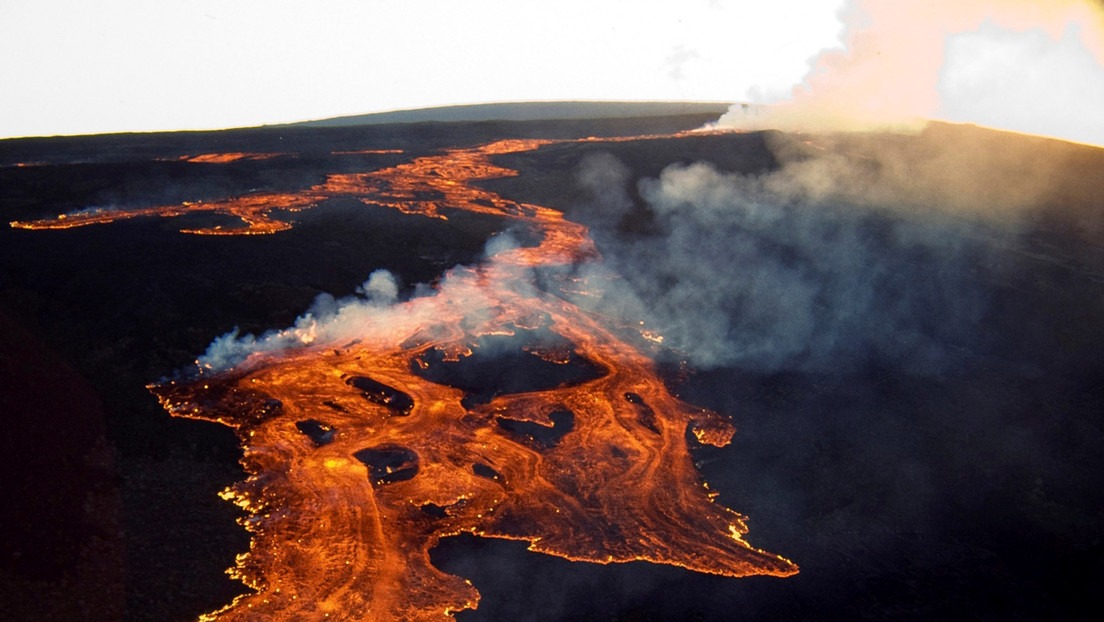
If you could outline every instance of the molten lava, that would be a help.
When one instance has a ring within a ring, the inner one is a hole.
[[[255,161],[271,159],[287,155],[282,153],[255,153],[233,152],[223,152],[221,153],[213,153],[194,155],[186,155],[179,158],[180,161],[196,163],[212,163],[217,164],[234,162],[239,161]]]
[[[222,493],[249,513],[242,523],[253,535],[250,549],[231,572],[254,590],[212,615],[211,619],[269,619],[446,620],[452,612],[476,608],[480,594],[467,580],[441,572],[431,564],[429,552],[442,538],[464,533],[529,542],[529,549],[573,560],[603,563],[643,560],[733,577],[760,574],[786,576],[798,572],[794,563],[746,544],[744,517],[718,504],[694,467],[686,433],[716,447],[728,444],[734,429],[722,415],[683,403],[669,392],[650,359],[591,314],[534,285],[534,270],[599,258],[586,229],[549,208],[513,202],[470,182],[517,173],[492,164],[491,155],[534,149],[547,141],[502,141],[475,148],[456,149],[371,173],[333,176],[297,195],[256,195],[249,210],[233,209],[251,228],[266,226],[265,201],[277,201],[270,209],[298,209],[332,196],[346,196],[416,214],[445,219],[449,209],[496,214],[533,230],[537,246],[505,249],[475,268],[455,268],[444,276],[432,294],[389,306],[377,306],[354,318],[355,335],[301,329],[297,347],[257,352],[232,369],[150,387],[171,415],[219,422],[234,428],[242,441],[247,479]],[[237,202],[186,206],[230,210]]]

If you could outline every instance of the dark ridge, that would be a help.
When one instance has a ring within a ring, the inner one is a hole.
[[[639,423],[656,434],[661,433],[656,422],[656,416],[654,411],[644,400],[639,394],[632,392],[626,392],[623,397],[630,403],[634,405]]]
[[[332,442],[336,431],[333,427],[313,419],[296,422],[296,427],[300,432],[309,437],[316,446],[322,446]]]
[[[558,445],[562,438],[574,429],[574,414],[569,410],[563,409],[553,412],[549,416],[554,425],[548,426],[534,422],[514,419],[500,416],[495,418],[496,423],[513,437],[526,443],[545,449]]]
[[[293,124],[302,127],[342,127],[399,123],[509,121],[566,120],[628,118],[679,115],[705,115],[716,118],[728,111],[732,103],[704,102],[600,102],[555,101],[543,102],[493,103],[437,107],[345,116]]]
[[[376,486],[388,484],[411,479],[419,472],[419,459],[417,453],[410,449],[397,445],[388,444],[360,450],[354,453],[354,457],[369,467],[369,479]]]
[[[377,158],[406,160],[441,148],[475,144],[498,138],[578,138],[582,136],[618,136],[669,133],[693,129],[715,120],[718,115],[707,111],[692,111],[683,114],[638,116],[622,118],[591,118],[563,121],[501,119],[476,122],[412,122],[352,125],[340,127],[294,126],[271,126],[213,131],[188,131],[15,138],[0,140],[0,168],[26,172],[52,165],[70,163],[137,162],[159,159],[172,159],[213,152],[294,153],[296,158],[238,162],[233,164],[263,168],[274,160],[277,166],[296,159],[327,158],[362,149],[404,149],[405,154],[342,155],[350,161]],[[226,164],[204,164],[189,162],[191,166],[217,168]],[[32,164],[21,168],[15,168],[20,164]]]
[[[396,416],[408,416],[414,405],[413,399],[405,393],[367,377],[356,376],[348,379],[346,383],[362,391],[362,396],[371,402],[385,407],[393,411]]]

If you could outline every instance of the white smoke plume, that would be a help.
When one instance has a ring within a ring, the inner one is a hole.
[[[793,136],[776,135],[769,141],[782,163],[778,169],[762,175],[728,174],[707,163],[671,165],[655,178],[635,179],[627,167],[609,153],[581,160],[576,181],[593,202],[584,209],[606,263],[578,268],[603,291],[598,297],[580,296],[575,302],[610,316],[641,323],[666,338],[664,343],[696,367],[734,366],[761,371],[821,371],[846,369],[876,361],[900,366],[912,373],[938,373],[954,367],[957,355],[974,348],[979,326],[988,311],[990,289],[980,275],[1000,271],[997,258],[1031,217],[1054,168],[1041,165],[1047,154],[1038,154],[1039,167],[1023,167],[1025,153],[1006,168],[997,163],[976,167],[994,148],[981,131],[976,144],[960,140],[956,158],[930,140],[931,150],[917,149],[916,142],[884,144],[847,137],[815,137],[813,147]],[[650,231],[630,235],[610,224],[628,213],[629,191],[635,186],[651,219]]]
[[[492,315],[498,295],[504,289],[531,295],[533,285],[524,278],[508,282],[499,282],[483,278],[473,278],[481,268],[488,268],[496,261],[495,255],[517,248],[517,243],[509,233],[503,233],[488,239],[483,265],[475,267],[459,265],[447,271],[433,284],[418,283],[404,296],[399,278],[385,269],[375,270],[364,283],[356,287],[353,295],[337,298],[327,293],[318,295],[308,310],[296,319],[291,327],[266,332],[261,335],[241,334],[237,328],[215,339],[196,363],[201,372],[217,372],[248,364],[250,357],[287,351],[310,346],[341,347],[352,342],[390,344],[396,334],[414,334],[417,330],[437,325],[441,320],[441,300],[447,301],[448,307],[463,310],[465,320],[477,324]]]
[[[827,49],[812,60],[809,73],[787,98],[735,106],[716,123],[720,127],[806,131],[896,130],[919,131],[927,119],[947,120],[1104,145],[1104,10],[1099,3],[1083,0],[851,0],[841,15],[847,26],[842,48]]]
[[[779,165],[768,173],[749,175],[725,172],[707,163],[670,165],[654,178],[639,179],[628,164],[607,152],[591,152],[577,165],[574,194],[590,202],[570,214],[589,227],[605,262],[584,262],[570,269],[584,279],[573,302],[626,326],[643,324],[681,357],[698,367],[737,366],[763,371],[839,369],[875,361],[895,363],[917,373],[937,373],[953,366],[955,354],[970,351],[989,304],[987,279],[999,270],[999,258],[1038,217],[1038,207],[1054,202],[1049,192],[1061,187],[1064,197],[1096,192],[1083,167],[1067,159],[1089,149],[986,131],[933,125],[920,136],[842,134],[813,136],[773,133],[748,148],[769,150]],[[233,331],[216,339],[198,362],[202,368],[220,370],[243,363],[250,355],[321,344],[342,344],[432,324],[440,306],[431,298],[442,295],[476,322],[498,292],[480,291],[479,279],[459,278],[473,269],[458,266],[433,285],[416,284],[405,297],[395,275],[377,270],[347,298],[321,294],[292,327],[255,336]],[[520,229],[503,231],[486,241],[482,269],[510,259],[533,233]],[[509,283],[486,283],[527,296],[539,295],[538,287],[564,296],[556,281],[558,268],[523,274]],[[646,211],[648,224],[626,232],[621,225]],[[1083,226],[1104,233],[1104,220],[1087,213]]]
[[[205,370],[222,370],[238,365],[252,354],[278,351],[319,342],[328,343],[359,338],[379,329],[392,307],[398,303],[399,283],[393,274],[385,270],[376,270],[356,290],[356,295],[337,299],[329,293],[320,294],[308,310],[295,321],[292,327],[267,332],[259,336],[250,334],[242,335],[237,328],[215,339],[197,360],[199,367]]]

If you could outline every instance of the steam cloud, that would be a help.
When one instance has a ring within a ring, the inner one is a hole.
[[[638,319],[665,337],[665,342],[697,367],[736,366],[764,371],[841,369],[875,360],[894,363],[918,373],[944,370],[956,349],[969,348],[987,306],[986,289],[976,282],[976,266],[988,263],[993,249],[1011,231],[972,221],[965,223],[933,201],[926,214],[904,213],[896,206],[923,198],[924,194],[902,195],[896,204],[874,205],[879,193],[892,194],[892,180],[881,180],[834,156],[795,161],[762,177],[724,173],[705,163],[671,165],[656,178],[639,180],[638,191],[654,221],[649,233],[629,237],[606,226],[610,218],[629,215],[629,169],[606,153],[583,161],[577,174],[578,184],[591,192],[593,203],[587,211],[604,214],[591,223],[607,265],[580,267],[583,276],[603,284],[599,300],[581,297],[577,302],[614,317]],[[860,173],[867,177],[865,185],[854,185]]]
[[[338,298],[328,293],[318,295],[308,310],[296,319],[291,327],[269,331],[259,336],[248,334],[242,335],[237,328],[215,339],[195,362],[202,371],[221,371],[243,364],[251,355],[279,352],[312,345],[340,346],[345,343],[388,339],[397,331],[414,332],[417,328],[432,326],[439,309],[430,298],[440,296],[463,309],[467,318],[474,320],[491,310],[493,296],[485,291],[485,287],[507,287],[516,292],[532,286],[525,282],[482,284],[467,278],[473,268],[455,265],[435,285],[417,284],[404,296],[399,278],[388,270],[380,269],[372,272],[367,280],[356,288],[353,295]],[[483,262],[495,262],[495,255],[519,247],[516,239],[507,231],[491,237],[487,242]]]
[[[811,71],[786,101],[754,101],[772,107],[735,106],[717,122],[720,127],[771,128],[802,131],[887,129],[918,132],[926,119],[950,120],[1104,145],[1104,27],[1104,11],[1098,4],[1084,0],[1057,0],[1040,3],[1023,0],[852,0],[841,14],[847,26],[842,48],[827,49],[811,61]]]
[[[980,155],[999,162],[1002,155],[989,144],[961,144],[917,154],[888,145],[856,158],[846,136],[819,136],[814,154],[796,141],[776,139],[772,148],[785,165],[769,175],[750,177],[720,172],[707,164],[675,165],[637,186],[654,229],[641,240],[620,234],[617,227],[638,208],[626,190],[633,181],[630,169],[609,154],[590,157],[578,170],[578,183],[595,207],[585,215],[608,262],[603,266],[587,264],[573,269],[602,286],[603,296],[577,300],[619,319],[639,318],[698,366],[735,365],[765,369],[817,369],[876,358],[893,359],[920,371],[945,365],[949,351],[970,347],[971,328],[986,310],[985,289],[972,281],[970,265],[985,263],[1048,184],[1044,153],[1018,163],[1014,175],[998,169],[1000,184],[985,183],[984,172],[960,164]],[[1104,13],[1096,5],[1077,0],[1036,3],[1020,0],[920,1],[852,0],[842,14],[848,26],[843,49],[827,50],[814,59],[810,73],[788,101],[772,107],[735,106],[717,122],[719,126],[809,131],[891,129],[920,132],[929,118],[946,118],[1060,136],[1068,134],[1061,122],[1074,122],[1078,141],[1104,143]],[[233,331],[215,340],[198,362],[204,368],[223,369],[240,363],[251,353],[358,338],[381,326],[426,312],[412,298],[398,311],[399,285],[395,275],[378,270],[347,299],[324,294],[289,328],[256,336]],[[488,259],[518,243],[508,234],[488,241]],[[1049,86],[1043,79],[1056,77],[1062,87]],[[978,185],[988,190],[982,198],[973,191]],[[413,298],[428,292],[420,285]]]
[[[707,163],[672,164],[655,177],[639,179],[629,166],[608,152],[596,152],[585,157],[575,169],[575,183],[585,200],[569,217],[586,223],[605,260],[563,268],[548,268],[512,283],[489,283],[487,287],[544,288],[561,296],[555,280],[565,269],[588,284],[572,301],[618,322],[640,325],[662,336],[675,355],[697,367],[733,366],[765,372],[847,370],[873,363],[896,365],[912,373],[939,373],[955,367],[958,358],[985,347],[979,326],[989,309],[990,279],[1054,187],[1069,191],[1078,182],[1078,170],[1035,142],[1015,151],[997,133],[954,131],[952,144],[933,127],[920,137],[767,134],[767,145],[780,165],[768,174],[750,175],[724,172]],[[490,296],[455,276],[471,269],[457,266],[434,287],[419,285],[404,299],[397,277],[381,269],[344,299],[322,294],[292,327],[255,336],[231,332],[216,339],[198,362],[203,368],[222,369],[240,364],[252,353],[272,352],[313,344],[338,344],[433,321],[434,305],[419,299],[440,293],[473,317],[488,310]],[[483,262],[493,262],[519,246],[519,239],[508,230],[487,240]],[[647,223],[625,229],[628,221]]]
[[[398,302],[399,285],[396,277],[387,270],[375,270],[364,283],[356,288],[356,295],[337,299],[327,292],[318,296],[308,311],[298,318],[292,327],[267,332],[260,336],[250,334],[242,335],[237,328],[215,339],[196,361],[202,369],[221,370],[240,364],[251,354],[278,351],[319,342],[328,343],[368,336],[374,327],[378,327],[389,308]]]

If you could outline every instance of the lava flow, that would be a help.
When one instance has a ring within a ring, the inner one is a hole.
[[[233,152],[220,152],[216,153],[211,153],[195,155],[186,155],[178,158],[179,161],[195,163],[209,163],[220,164],[241,161],[257,161],[277,158],[286,155],[282,153],[255,153]]]
[[[347,196],[364,197],[374,193],[376,188],[366,185],[375,181],[373,174],[363,175],[332,175],[323,183],[295,193],[257,192],[216,201],[187,201],[177,205],[157,206],[125,209],[105,208],[92,208],[32,221],[14,221],[9,224],[14,228],[34,230],[66,229],[96,224],[104,224],[138,217],[155,216],[169,218],[206,213],[234,217],[241,221],[242,226],[226,227],[219,225],[201,228],[183,228],[180,232],[201,235],[259,235],[276,233],[292,228],[293,224],[275,217],[276,212],[296,212],[313,207],[325,200]],[[243,160],[261,160],[274,158],[286,154],[250,154],[231,152],[182,157],[183,161],[203,163],[225,163]],[[355,152],[341,152],[346,155],[395,153],[397,150],[363,150]]]
[[[599,259],[586,229],[552,209],[509,201],[470,182],[517,173],[492,164],[491,155],[533,149],[543,141],[503,141],[475,148],[457,149],[363,175],[335,175],[298,195],[298,206],[339,194],[429,217],[446,218],[448,209],[494,213],[530,228],[540,241],[535,247],[505,248],[478,266],[456,268],[445,274],[432,293],[397,303],[368,302],[344,308],[334,317],[267,337],[281,346],[257,349],[234,367],[150,387],[171,415],[219,422],[234,428],[242,441],[247,479],[222,493],[249,513],[242,523],[252,534],[251,548],[230,572],[254,590],[206,618],[294,620],[325,617],[362,620],[447,620],[456,611],[476,608],[480,596],[472,583],[434,568],[428,552],[443,538],[463,533],[529,542],[529,549],[574,560],[604,563],[642,560],[733,577],[759,574],[785,576],[798,572],[794,563],[746,544],[744,517],[718,504],[692,464],[687,431],[703,443],[724,446],[734,432],[725,416],[681,402],[668,391],[649,358],[604,326],[601,319],[534,285],[534,270]]]

